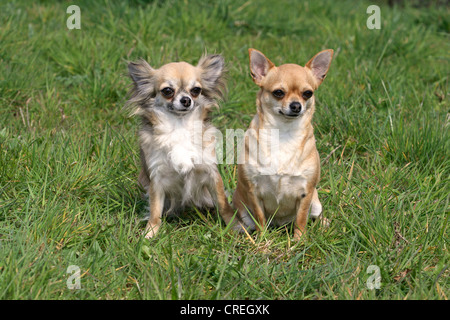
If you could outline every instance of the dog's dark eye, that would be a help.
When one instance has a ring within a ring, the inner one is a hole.
[[[200,95],[202,89],[199,87],[195,87],[193,88],[192,88],[190,92],[193,97],[198,97],[196,96]]]
[[[312,91],[308,90],[306,91],[304,91],[303,94],[303,98],[308,99],[312,97],[313,93]]]
[[[173,97],[174,93],[174,90],[172,88],[168,87],[161,89],[161,91],[162,95],[166,97],[166,98],[170,98]]]
[[[277,98],[283,98],[285,94],[283,91],[278,89],[278,90],[273,91],[272,94]]]

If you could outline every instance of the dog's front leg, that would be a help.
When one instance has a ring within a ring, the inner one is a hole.
[[[242,222],[245,229],[252,230],[256,227],[258,231],[263,231],[265,227],[266,221],[265,215],[263,211],[261,202],[254,193],[254,187],[250,184],[248,180],[243,179],[238,181],[237,187],[233,197],[233,205],[238,211],[239,218]],[[255,225],[254,219],[257,223]]]
[[[260,232],[261,232],[265,229],[266,223],[266,218],[264,212],[262,208],[262,201],[252,192],[251,192],[248,197],[250,202],[250,206],[252,207],[252,212],[255,217],[257,224],[256,229]]]
[[[214,190],[210,190],[210,193],[216,198],[214,199],[217,204],[219,211],[219,213],[227,226],[232,222],[233,224],[233,229],[238,230],[242,229],[240,228],[241,222],[237,215],[233,221],[234,212],[233,208],[229,204],[225,191],[222,179],[218,171],[216,174],[215,181]]]
[[[148,191],[149,195],[150,217],[145,230],[145,238],[149,239],[155,236],[160,227],[161,223],[161,217],[163,212],[165,196],[163,189],[156,185],[155,181],[150,181]]]
[[[294,240],[300,240],[300,239],[305,231],[308,216],[308,212],[310,208],[312,199],[314,194],[314,189],[309,188],[312,190],[308,190],[305,194],[300,195],[300,202],[298,206],[297,211],[295,222],[294,236]]]

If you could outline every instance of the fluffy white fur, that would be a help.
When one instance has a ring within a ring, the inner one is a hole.
[[[217,105],[217,99],[222,97],[225,89],[224,78],[224,59],[219,55],[209,55],[201,58],[197,66],[182,62],[167,64],[155,70],[146,62],[142,60],[128,65],[129,72],[134,84],[129,102],[136,107],[132,114],[141,116],[142,122],[139,134],[142,170],[138,180],[149,196],[150,217],[146,229],[146,238],[154,237],[160,226],[162,214],[175,213],[186,206],[213,207],[217,204],[224,220],[228,224],[232,218],[233,212],[226,199],[221,178],[217,168],[213,138],[214,128],[208,120],[209,111]]]
[[[205,152],[202,146],[207,142],[203,140],[203,133],[204,125],[201,119],[201,110],[200,108],[183,117],[175,117],[162,112],[158,114],[159,123],[155,124],[152,134],[146,130],[141,130],[139,134],[141,147],[144,153],[145,163],[147,167],[150,180],[158,181],[159,186],[170,196],[170,207],[166,210],[167,214],[173,213],[174,209],[185,206],[214,207],[215,202],[209,190],[214,190],[217,159],[214,154]]]

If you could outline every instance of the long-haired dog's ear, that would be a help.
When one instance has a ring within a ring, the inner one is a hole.
[[[128,68],[129,74],[134,83],[134,87],[132,91],[132,96],[129,102],[138,104],[145,101],[154,96],[155,89],[154,84],[154,70],[145,60],[141,59],[136,62],[132,62],[128,63]]]
[[[210,97],[214,99],[223,99],[226,90],[225,77],[226,70],[225,69],[225,63],[224,59],[221,55],[217,54],[210,55],[206,55],[201,58],[197,66],[197,67],[201,69],[201,73],[202,91],[204,95]]]

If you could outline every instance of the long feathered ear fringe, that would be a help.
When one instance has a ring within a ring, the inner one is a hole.
[[[128,70],[130,78],[133,80],[133,84],[129,92],[130,99],[127,101],[126,106],[136,106],[136,109],[132,111],[132,116],[140,113],[145,105],[148,104],[151,99],[154,98],[155,93],[154,80],[154,70],[145,60],[141,59],[136,62],[128,62]]]
[[[220,99],[223,100],[226,93],[226,70],[224,58],[218,54],[207,55],[206,52],[201,58],[198,63],[197,67],[202,69],[201,79],[202,85],[202,91],[205,96],[214,100]]]

